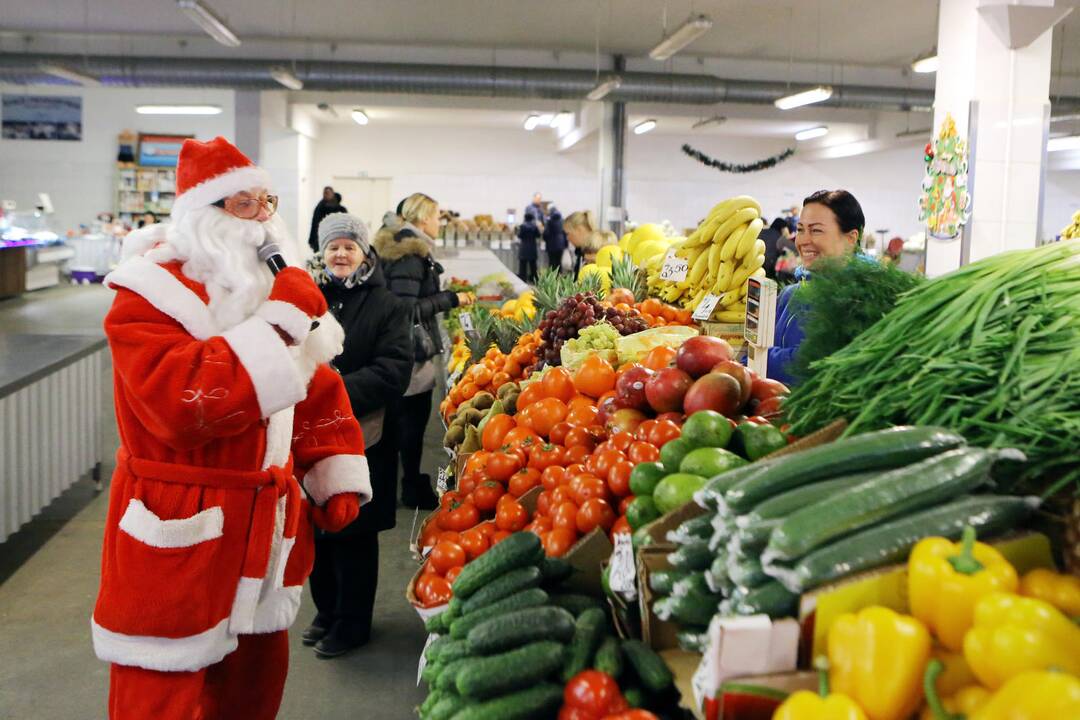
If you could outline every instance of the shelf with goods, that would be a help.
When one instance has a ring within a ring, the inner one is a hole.
[[[128,221],[148,212],[152,212],[159,216],[169,216],[175,199],[176,175],[175,168],[159,167],[123,166],[118,168],[116,204],[118,217]]]
[[[1080,701],[1077,633],[1062,630],[1080,602],[1080,579],[1056,571],[1076,550],[1076,519],[1067,517],[1076,489],[1077,457],[1066,447],[1080,418],[1068,366],[1049,360],[1075,350],[1080,326],[1066,299],[1080,277],[1077,242],[986,260],[888,299],[879,319],[835,349],[792,391],[733,362],[735,349],[657,298],[649,298],[631,263],[643,260],[644,276],[664,263],[665,247],[638,251],[624,237],[627,257],[612,260],[612,288],[605,295],[600,272],[575,281],[548,276],[535,289],[536,323],[479,354],[496,335],[475,341],[461,376],[442,406],[453,473],[438,509],[423,525],[416,546],[429,549],[410,586],[410,600],[464,660],[459,664],[432,652],[430,717],[433,706],[495,708],[486,702],[537,702],[539,717],[568,716],[578,684],[608,682],[595,674],[574,682],[577,670],[608,670],[621,699],[662,717],[769,718],[783,702],[816,704],[814,659],[826,655],[834,693],[846,693],[868,719],[903,720],[923,707],[922,681],[932,653],[948,666],[935,688],[951,708],[961,684],[1003,706],[1021,683],[1053,685],[1063,699],[1054,716],[1068,716]],[[528,645],[520,660],[530,669],[488,697],[452,674],[489,654],[479,637],[505,633],[508,653]],[[501,598],[472,601],[471,579],[459,588],[456,578],[482,573],[492,555],[499,574],[523,578]],[[544,605],[568,606],[574,630],[519,631],[531,612]],[[1029,638],[1024,663],[1011,664],[976,649],[1011,631]],[[565,665],[546,666],[534,644],[551,642],[573,648]],[[859,649],[914,634],[888,658]],[[497,550],[509,542],[531,546],[512,568]],[[948,584],[961,588],[929,610],[920,600]],[[1037,636],[1034,617],[1051,617],[1062,637]],[[868,691],[858,677],[897,677],[891,687]],[[605,631],[596,633],[586,609],[601,610]],[[969,555],[974,530],[976,565],[948,560]],[[651,651],[640,668],[627,663],[643,647]],[[514,693],[533,686],[546,688],[524,699]],[[995,393],[975,386],[1005,378]],[[911,350],[947,361],[940,367]],[[978,364],[963,353],[982,351]]]

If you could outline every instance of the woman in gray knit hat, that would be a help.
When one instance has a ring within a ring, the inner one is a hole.
[[[402,395],[409,382],[413,361],[411,330],[408,307],[387,289],[378,255],[370,245],[367,227],[361,220],[344,212],[327,215],[318,226],[318,243],[324,266],[318,279],[329,308],[345,330],[344,349],[332,364],[341,374],[356,418],[362,427],[374,499],[363,507],[357,520],[339,533],[316,532],[316,560],[309,582],[318,613],[302,637],[320,657],[335,657],[366,643],[370,637],[378,570],[378,532],[392,528],[395,522],[397,449],[391,432],[383,432],[385,407]]]

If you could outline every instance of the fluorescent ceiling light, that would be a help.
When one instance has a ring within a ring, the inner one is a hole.
[[[691,18],[683,25],[650,51],[649,57],[654,60],[666,60],[682,50],[711,29],[713,25],[713,21],[705,15],[698,15]]]
[[[774,101],[774,105],[781,110],[786,110],[825,101],[831,97],[834,89],[830,86],[818,86],[811,89],[780,98]]]
[[[177,6],[218,43],[228,47],[237,47],[242,43],[237,36],[214,11],[199,0],[177,0]]]
[[[98,78],[74,70],[65,66],[51,63],[43,63],[38,66],[40,71],[47,74],[76,83],[87,86],[98,86],[101,84]]]
[[[140,105],[136,107],[136,113],[144,115],[216,115],[221,114],[222,110],[221,106],[211,105]]]
[[[912,71],[925,74],[938,72],[939,64],[939,60],[936,53],[931,55],[916,59],[911,65]]]
[[[540,116],[536,114],[531,114],[524,120],[524,129],[528,131],[532,131],[540,125]]]
[[[1053,152],[1080,149],[1080,136],[1074,135],[1062,136],[1049,139],[1047,145],[1047,152]]]
[[[713,124],[724,124],[728,119],[724,116],[715,115],[711,117],[702,119],[694,123],[691,127],[692,130],[697,130]]]
[[[827,126],[818,126],[798,131],[795,135],[795,141],[803,141],[821,137],[827,134],[829,130]]]
[[[612,92],[620,87],[622,81],[620,77],[616,76],[601,82],[588,93],[587,99],[593,101],[598,101],[602,99]]]
[[[369,119],[365,112],[361,109],[355,109],[351,111],[351,116],[354,121],[359,125],[366,125],[369,123]]]
[[[303,89],[304,83],[291,71],[284,67],[274,67],[269,71],[272,78],[280,84],[288,89],[298,91]]]
[[[648,132],[654,129],[657,125],[656,119],[647,119],[634,126],[633,130],[635,135],[640,135]]]
[[[538,119],[538,126],[549,127],[553,124],[555,117],[553,113],[546,113],[540,115]]]

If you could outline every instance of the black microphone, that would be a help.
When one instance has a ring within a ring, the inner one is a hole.
[[[260,260],[266,263],[273,275],[276,275],[287,266],[286,262],[277,243],[268,238],[257,248],[257,255]],[[319,326],[319,322],[316,320],[312,322],[310,330],[314,330]]]

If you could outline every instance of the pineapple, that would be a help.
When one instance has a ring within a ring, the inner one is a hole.
[[[603,299],[605,294],[603,290],[603,279],[599,274],[593,273],[588,273],[580,276],[577,282],[577,289],[574,294],[578,292],[586,293],[590,292],[599,299]]]
[[[535,286],[534,302],[537,308],[537,316],[542,317],[549,311],[556,309],[561,301],[566,296],[565,287],[567,277],[557,270],[549,267],[539,271]]]
[[[636,302],[640,302],[645,299],[646,295],[645,275],[637,268],[629,255],[624,255],[623,257],[612,262],[612,288],[624,288],[631,291]]]

